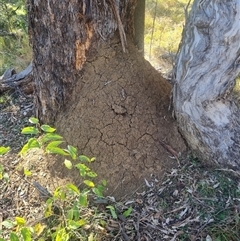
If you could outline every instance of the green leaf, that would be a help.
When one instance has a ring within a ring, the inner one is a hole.
[[[52,207],[53,204],[51,203],[53,202],[52,199],[48,199],[46,203],[47,205],[47,206],[44,212],[44,216],[45,218],[49,217],[53,214]]]
[[[80,194],[79,199],[79,204],[84,207],[87,207],[88,206],[87,195],[88,194]]]
[[[102,185],[105,186],[107,185],[107,181],[106,180],[102,180]]]
[[[17,223],[17,225],[21,226],[25,225],[26,222],[24,218],[20,217],[15,217],[15,219]]]
[[[84,182],[83,180],[84,184],[88,185],[87,186],[92,188],[96,186],[95,185],[92,181],[88,180],[84,180]]]
[[[110,210],[111,214],[114,219],[117,219],[117,215],[114,207],[110,205],[105,207]]]
[[[69,239],[69,235],[66,231],[64,227],[63,229],[58,230],[57,233],[55,241],[68,241]]]
[[[40,148],[40,145],[36,138],[30,138],[28,141],[28,149],[33,148]]]
[[[26,143],[22,148],[18,155],[22,155],[21,156],[25,154],[26,154],[26,153],[28,150],[28,143]]]
[[[38,236],[43,232],[46,227],[46,225],[44,225],[41,223],[37,223],[34,227],[34,231],[37,235]]]
[[[77,223],[79,226],[80,227],[84,225],[85,225],[86,221],[83,219],[81,219],[77,221]]]
[[[92,189],[95,194],[99,197],[103,197],[103,194],[100,189],[96,188],[94,188]]]
[[[63,149],[56,147],[50,147],[52,148],[48,148],[47,151],[48,153],[57,154],[64,156],[70,155],[63,150]]]
[[[8,220],[4,220],[2,223],[3,226],[9,229],[13,228],[16,224],[17,223],[12,222],[14,221]]]
[[[51,126],[44,124],[45,125],[41,125],[41,129],[45,132],[50,133],[52,133],[56,131],[56,129],[51,127]]]
[[[54,192],[53,196],[58,199],[65,200],[66,198],[66,194],[64,190],[60,187],[56,188],[56,190]]]
[[[62,143],[64,142],[62,141],[53,141],[49,143],[46,148],[51,147],[57,147]]]
[[[92,157],[90,160],[90,162],[92,162],[96,160],[96,157]]]
[[[75,202],[72,208],[68,211],[67,215],[67,219],[74,220],[79,220],[80,213],[79,208],[79,207],[76,202]]]
[[[38,129],[35,127],[24,127],[21,132],[23,134],[35,134],[35,135],[39,133]]]
[[[24,145],[19,153],[19,155],[23,155],[26,154],[27,151],[32,148],[39,148],[40,146],[40,145],[36,138],[30,138],[26,144]]]
[[[61,148],[57,146],[59,145],[64,141],[53,141],[49,143],[46,148],[46,151],[50,153],[64,155],[62,156],[70,155]]]
[[[43,135],[42,140],[41,138],[42,143],[45,143],[49,141],[54,141],[63,139],[63,137],[55,133],[47,133]]]
[[[73,220],[73,215],[74,211],[75,210],[71,209],[69,211],[68,209],[67,215],[67,219],[72,220]]]
[[[10,241],[19,241],[19,240],[18,236],[14,233],[12,232],[10,235]]]
[[[72,169],[72,162],[66,159],[64,161],[65,166],[69,169]]]
[[[78,205],[75,203],[74,202],[73,211],[73,215],[75,220],[79,220],[80,213]]]
[[[0,164],[0,180],[2,180],[3,176],[3,174],[4,168],[2,164]]]
[[[23,237],[24,241],[31,241],[32,240],[31,235],[31,233],[29,229],[25,227],[21,229],[21,233]]]
[[[132,207],[129,207],[125,212],[124,210],[123,215],[126,219],[132,212]]]
[[[86,224],[86,221],[83,219],[81,219],[77,221],[71,220],[68,221],[68,227],[71,229],[75,230]]]
[[[68,151],[71,156],[73,160],[76,160],[77,156],[77,149],[74,147],[70,145],[68,145]]]
[[[97,173],[90,171],[91,172],[87,172],[87,176],[88,176],[93,178],[97,176]]]
[[[90,162],[90,158],[88,158],[88,157],[84,155],[80,155],[79,158],[80,161],[86,162]]]
[[[104,220],[99,220],[99,222],[102,227],[106,227],[107,226],[107,222]]]
[[[31,171],[27,170],[28,169],[24,169],[24,175],[27,177],[33,176],[32,175]]]
[[[76,167],[79,171],[81,176],[84,176],[82,177],[86,176],[87,172],[91,171],[90,170],[90,168],[88,168],[85,164],[79,163],[76,165],[75,164]]]
[[[72,191],[79,195],[80,193],[79,189],[74,185],[71,183],[70,183],[66,185],[67,189]]]
[[[10,149],[10,147],[8,147],[0,146],[0,156],[1,156],[7,153]]]
[[[105,190],[105,186],[101,185],[96,185],[98,186],[92,189],[95,194],[100,197],[103,197],[103,191]]]
[[[94,241],[95,240],[94,237],[94,233],[92,231],[88,237],[88,241]]]
[[[30,117],[32,118],[29,118],[29,122],[33,124],[38,124],[39,122],[40,121],[36,118],[34,117]]]

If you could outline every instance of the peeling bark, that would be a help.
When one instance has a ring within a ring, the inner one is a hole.
[[[207,160],[225,166],[240,169],[240,117],[239,110],[232,98],[232,91],[235,84],[235,80],[240,71],[240,0],[222,1],[224,0],[197,0],[194,3],[188,19],[183,36],[181,49],[176,62],[173,96],[173,101],[176,117],[181,131],[191,148]]]

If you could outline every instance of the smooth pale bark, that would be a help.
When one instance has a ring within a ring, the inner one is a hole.
[[[33,93],[34,85],[32,75],[32,64],[30,63],[28,67],[24,70],[18,73],[16,73],[15,69],[11,68],[5,71],[3,75],[1,76],[0,77],[0,93],[3,92],[10,90],[16,90],[24,93],[25,94],[31,94]]]
[[[223,166],[229,166],[233,168],[240,169],[240,117],[238,108],[232,99],[231,93],[235,84],[236,78],[240,71],[240,0],[197,0],[194,3],[186,24],[181,47],[175,67],[175,78],[173,94],[173,101],[176,117],[181,131],[190,147],[208,161],[217,163]]]

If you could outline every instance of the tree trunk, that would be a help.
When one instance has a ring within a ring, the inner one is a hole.
[[[36,86],[36,104],[38,117],[46,123],[55,121],[55,125],[69,143],[76,146],[84,154],[90,156],[96,156],[97,160],[93,167],[97,172],[100,178],[104,178],[108,181],[109,193],[115,190],[119,197],[135,190],[141,185],[144,177],[148,179],[150,174],[161,176],[165,169],[177,164],[176,160],[170,159],[168,155],[174,155],[176,159],[179,152],[184,151],[185,146],[178,132],[177,127],[167,110],[169,103],[170,84],[166,81],[144,60],[143,56],[133,43],[137,44],[141,50],[143,41],[143,26],[135,32],[134,12],[137,1],[133,0],[110,1],[104,0],[93,1],[89,0],[81,1],[75,0],[47,1],[29,0],[29,31],[33,48],[33,74]],[[143,12],[143,0],[139,0],[138,12]],[[60,165],[56,164],[56,171],[63,172]],[[143,24],[143,16],[136,17]]]
[[[173,101],[176,117],[181,131],[191,148],[204,158],[210,162],[214,162],[222,166],[236,168],[240,171],[240,119],[239,110],[232,98],[232,91],[235,85],[236,78],[240,71],[240,50],[239,46],[240,32],[240,26],[239,22],[240,14],[240,0],[223,1],[221,0],[208,0],[200,1],[196,0],[189,15],[183,36],[181,49],[176,62],[175,71],[175,81],[173,93]]]
[[[28,9],[29,15],[29,28],[30,40],[33,47],[33,70],[35,78],[37,98],[36,103],[38,117],[44,121],[49,123],[55,120],[57,114],[67,102],[76,83],[85,62],[90,54],[94,55],[94,51],[98,48],[100,44],[107,41],[113,37],[117,29],[119,33],[123,50],[126,51],[126,32],[130,38],[132,38],[134,29],[133,18],[137,0],[105,1],[97,1],[87,0],[81,1],[73,0],[69,1],[65,0],[60,2],[50,1],[38,1],[29,0]]]
[[[145,0],[138,0],[137,3],[134,15],[134,43],[137,47],[140,52],[144,55],[144,35],[145,17]]]

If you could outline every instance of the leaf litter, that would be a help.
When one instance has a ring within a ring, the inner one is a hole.
[[[103,217],[106,221],[105,231],[100,240],[112,240],[121,241],[134,240],[138,241],[163,240],[174,241],[181,240],[192,241],[231,240],[235,241],[240,240],[240,187],[239,176],[235,176],[233,172],[223,169],[218,170],[204,166],[193,157],[189,156],[179,161],[180,166],[171,170],[160,180],[153,176],[145,180],[145,191],[140,193],[136,191],[132,196],[118,202],[112,197],[107,197],[100,200],[93,200],[92,205],[98,207],[100,211],[104,213]],[[0,180],[0,228],[3,229],[2,222],[8,219],[13,219],[17,216],[23,217],[31,223],[42,218],[39,214],[43,211],[41,194],[45,193],[49,197],[56,186],[66,181],[52,176],[47,171],[47,165],[44,161],[45,157],[43,153],[35,153],[36,176],[27,178],[23,176],[24,170],[18,168],[23,165],[22,160],[11,152],[0,158],[0,162],[9,176],[9,181]],[[19,95],[17,99],[14,95],[4,98],[7,100],[0,104],[0,145],[10,146],[15,152],[19,150],[27,140],[26,136],[20,134],[23,127],[27,125],[29,117],[33,115],[33,96],[26,97]],[[117,217],[112,216],[110,210],[105,207],[111,205]],[[28,161],[25,165],[34,165]]]

